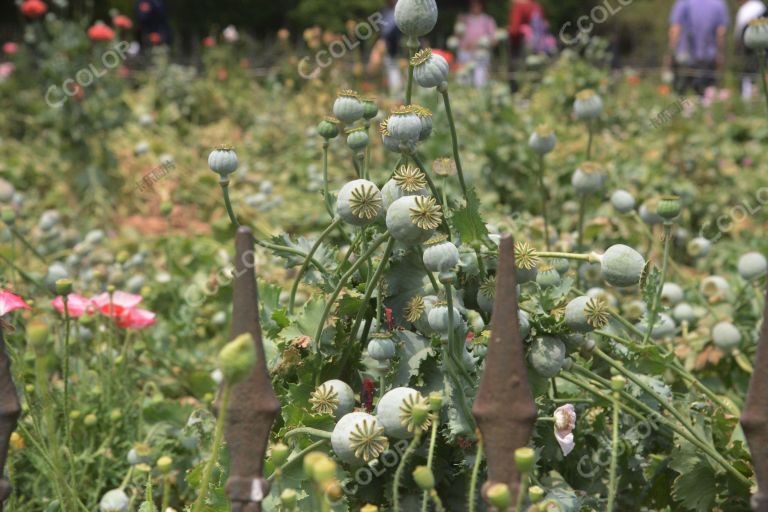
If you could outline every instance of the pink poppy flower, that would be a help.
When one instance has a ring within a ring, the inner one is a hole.
[[[8,291],[0,289],[0,317],[1,317],[8,313],[17,309],[31,309],[31,307],[20,297]]]
[[[118,318],[128,311],[134,309],[142,300],[142,296],[121,291],[115,291],[112,296],[112,301],[113,311],[110,310],[110,294],[106,292],[92,298],[91,301],[93,304],[102,314],[113,317]]]
[[[560,446],[564,456],[566,456],[572,451],[575,446],[574,437],[572,432],[575,428],[576,420],[576,414],[573,404],[565,404],[554,411],[554,432],[556,440]]]
[[[141,329],[152,325],[156,323],[156,314],[150,311],[139,309],[129,309],[119,316],[117,322],[117,326],[120,327],[134,329]]]
[[[89,314],[95,311],[94,306],[90,299],[85,298],[79,295],[72,293],[67,296],[68,300],[68,312],[70,317],[74,318],[78,318],[87,313]],[[62,296],[57,296],[51,303],[56,310],[63,315],[65,314],[64,309],[64,302]]]

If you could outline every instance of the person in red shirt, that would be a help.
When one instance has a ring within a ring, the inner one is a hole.
[[[511,53],[511,64],[510,68],[513,72],[518,62],[523,56],[525,45],[525,37],[526,27],[529,27],[536,16],[544,18],[543,8],[534,0],[510,0],[509,29],[508,27]],[[517,81],[512,77],[509,82],[513,92],[517,92],[518,86]]]

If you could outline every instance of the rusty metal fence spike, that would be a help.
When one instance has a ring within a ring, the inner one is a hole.
[[[749,446],[759,491],[752,497],[753,510],[757,512],[768,512],[768,291],[767,289],[764,317],[754,368],[743,412],[740,421]]]
[[[233,316],[230,339],[249,332],[255,342],[258,361],[250,377],[233,388],[227,418],[225,433],[231,460],[230,476],[226,487],[231,503],[231,512],[261,512],[261,501],[269,493],[269,485],[263,477],[263,464],[273,423],[280,409],[280,404],[273,390],[265,359],[259,319],[258,294],[254,266],[254,241],[250,228],[240,227],[236,236],[236,256],[233,298]]]
[[[12,378],[10,366],[10,359],[6,352],[2,326],[0,326],[0,512],[3,508],[3,502],[10,496],[11,490],[10,483],[3,479],[4,470],[9,447],[10,437],[16,426],[21,410],[16,391]]]
[[[513,237],[506,235],[500,241],[499,261],[496,278],[496,292],[491,327],[491,336],[486,357],[486,364],[473,410],[487,452],[488,480],[483,487],[483,497],[491,484],[498,483],[507,484],[515,502],[519,486],[519,476],[514,459],[515,450],[528,445],[535,423],[537,412],[528,381],[523,343],[519,331],[519,326]]]

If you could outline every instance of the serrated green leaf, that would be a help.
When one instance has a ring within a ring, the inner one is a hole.
[[[487,237],[488,233],[485,223],[480,215],[479,206],[480,206],[477,194],[474,188],[467,189],[467,202],[463,208],[454,211],[452,218],[454,229],[458,232],[463,244],[469,244],[475,241],[482,241]]]

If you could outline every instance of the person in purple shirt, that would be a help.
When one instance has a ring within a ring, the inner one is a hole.
[[[691,87],[699,94],[703,94],[705,89],[716,84],[717,71],[721,69],[723,64],[727,30],[730,23],[727,5],[724,0],[676,0],[670,16],[669,45],[670,57],[668,61],[672,66],[675,76],[675,89],[678,94],[682,94]]]

